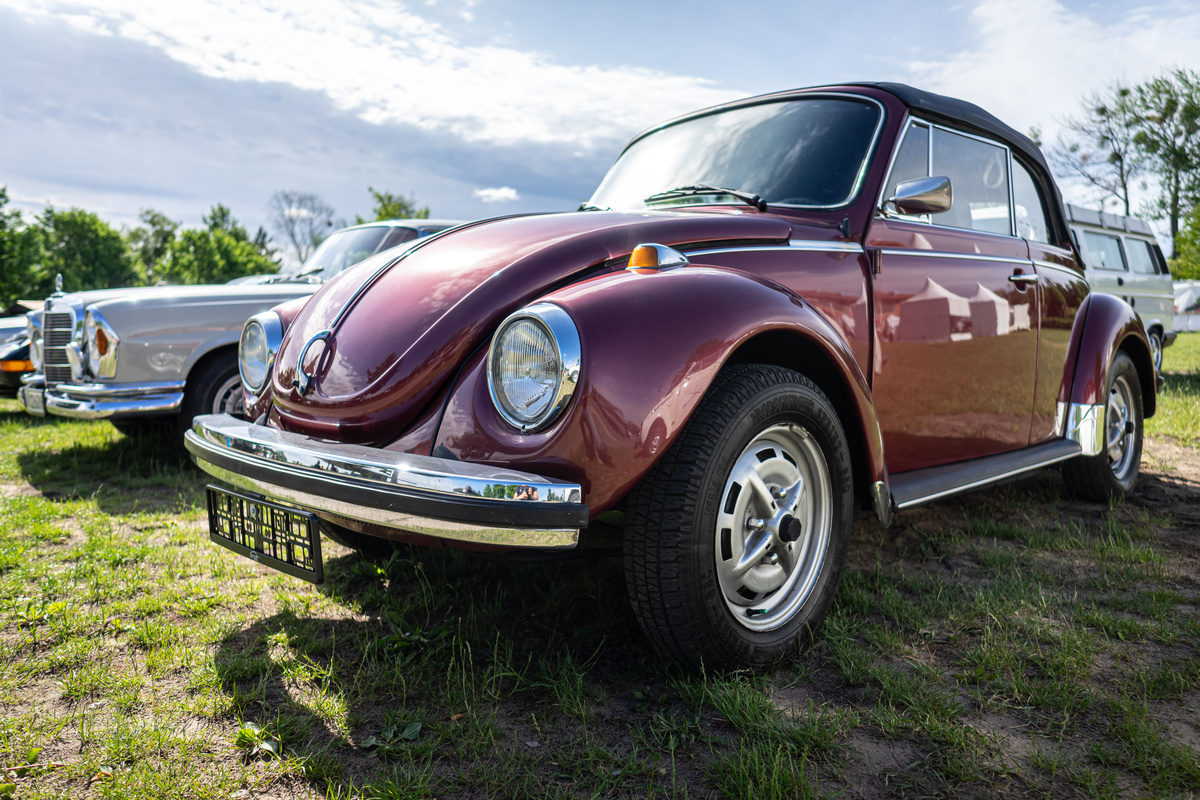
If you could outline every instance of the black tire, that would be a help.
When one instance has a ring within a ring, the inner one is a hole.
[[[1082,499],[1098,502],[1107,502],[1111,499],[1123,499],[1135,486],[1139,471],[1143,437],[1143,407],[1140,381],[1134,362],[1124,352],[1118,352],[1110,365],[1105,404],[1105,440],[1102,451],[1098,455],[1079,457],[1066,462],[1063,467],[1064,480],[1070,493]]]
[[[688,667],[722,671],[744,667],[759,668],[799,653],[800,635],[808,635],[826,615],[837,589],[846,558],[853,517],[853,478],[848,445],[840,421],[825,394],[807,378],[791,370],[767,365],[743,365],[723,369],[674,444],[631,494],[626,509],[624,556],[627,587],[635,614],[649,639],[664,653]],[[796,489],[795,477],[804,478],[804,490]]]
[[[1161,332],[1156,329],[1148,333],[1149,342],[1153,366],[1156,373],[1161,373],[1163,357],[1163,341]]]
[[[180,432],[191,428],[194,417],[204,414],[225,413],[241,416],[244,410],[236,353],[213,359],[195,369],[188,380],[178,422]]]
[[[356,551],[369,560],[386,560],[397,548],[397,543],[391,540],[371,536],[361,533],[322,519],[319,523],[321,533],[336,543]]]

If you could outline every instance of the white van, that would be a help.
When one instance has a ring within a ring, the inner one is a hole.
[[[1174,322],[1174,287],[1165,258],[1149,225],[1140,218],[1107,213],[1066,204],[1072,236],[1086,269],[1086,276],[1093,291],[1108,293],[1121,298],[1130,304],[1138,314],[1149,336],[1156,369],[1161,369],[1162,349],[1175,341],[1176,333]]]

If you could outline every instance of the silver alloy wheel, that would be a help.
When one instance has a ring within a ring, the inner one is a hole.
[[[1161,371],[1163,356],[1163,349],[1161,337],[1156,333],[1149,333],[1149,344],[1154,368],[1156,372]]]
[[[832,488],[828,465],[822,449],[802,426],[782,423],[760,432],[737,459],[725,484],[715,530],[715,553],[717,574],[727,608],[740,625],[752,631],[769,631],[787,623],[812,594],[828,551],[832,527]]]
[[[1132,391],[1126,376],[1122,374],[1115,379],[1109,393],[1106,411],[1106,452],[1113,474],[1119,482],[1125,480],[1131,471],[1135,469],[1134,455],[1137,450],[1137,427],[1132,418],[1133,412]]]
[[[232,376],[219,386],[215,394],[210,412],[215,414],[226,413],[237,416],[244,415],[244,404],[241,383],[240,374],[236,372]]]

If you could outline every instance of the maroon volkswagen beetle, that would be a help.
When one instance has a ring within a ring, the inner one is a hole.
[[[653,128],[630,142],[588,203],[576,213],[513,216],[463,225],[431,237],[399,256],[379,255],[338,276],[311,297],[251,318],[242,335],[240,357],[248,421],[225,415],[199,416],[186,442],[199,466],[234,489],[210,488],[209,513],[213,541],[297,576],[321,581],[320,534],[364,550],[391,540],[477,550],[550,552],[590,546],[602,529],[620,528],[631,603],[646,633],[659,649],[688,666],[757,667],[798,652],[798,636],[822,620],[836,592],[855,515],[873,515],[886,526],[896,511],[1061,462],[1069,489],[1097,501],[1130,492],[1138,475],[1144,418],[1154,414],[1156,384],[1147,337],[1133,309],[1113,296],[1089,294],[1052,177],[1035,144],[974,105],[896,84],[852,84],[761,96],[694,113]]]

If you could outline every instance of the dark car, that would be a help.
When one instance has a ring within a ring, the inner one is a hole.
[[[23,328],[20,332],[10,333],[6,338],[0,332],[0,383],[0,397],[15,398],[21,385],[21,377],[33,371],[34,367],[30,359],[29,339]]]
[[[1133,310],[1117,297],[1090,294],[1049,169],[1034,143],[974,105],[895,84],[852,84],[772,94],[700,111],[653,128],[631,141],[582,211],[486,220],[430,237],[401,255],[371,258],[330,281],[308,300],[258,315],[243,330],[240,355],[248,422],[225,415],[200,416],[185,440],[199,466],[244,493],[217,489],[209,497],[213,540],[309,580],[321,580],[320,531],[359,548],[390,540],[483,550],[545,553],[592,546],[600,528],[620,527],[630,600],[644,630],[659,649],[690,667],[758,667],[797,652],[798,636],[824,618],[838,587],[855,515],[871,514],[886,526],[896,511],[1061,462],[1069,489],[1099,502],[1131,491],[1139,472],[1143,419],[1155,413],[1155,377],[1147,335]]]

